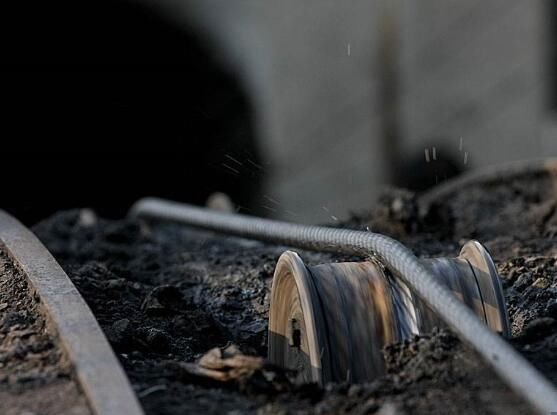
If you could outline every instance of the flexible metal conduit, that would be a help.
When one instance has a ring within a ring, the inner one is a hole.
[[[491,331],[462,303],[446,288],[439,284],[433,274],[425,268],[411,251],[399,242],[389,237],[375,233],[289,223],[246,216],[241,214],[223,213],[174,202],[151,198],[146,198],[138,201],[129,212],[132,217],[148,217],[176,221],[197,227],[238,236],[292,246],[310,250],[365,256],[376,255],[397,275],[405,281],[464,341],[471,345],[514,391],[525,399],[542,414],[546,415],[557,410],[557,394],[554,386],[525,359],[497,334]]]

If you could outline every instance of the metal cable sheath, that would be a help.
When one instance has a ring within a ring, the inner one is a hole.
[[[497,334],[493,332],[486,326],[462,303],[446,288],[438,283],[434,275],[424,267],[413,253],[399,242],[389,237],[375,233],[289,223],[230,213],[224,213],[154,198],[146,198],[138,201],[129,212],[132,217],[148,217],[175,221],[197,227],[238,236],[292,246],[304,249],[365,256],[376,255],[395,273],[399,276],[466,342],[472,346],[512,389],[526,400],[542,414],[546,415],[557,410],[557,393],[553,385],[524,358]]]

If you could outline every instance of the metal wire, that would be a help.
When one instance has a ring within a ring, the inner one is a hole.
[[[289,223],[237,214],[218,212],[179,203],[152,198],[146,198],[138,201],[129,212],[132,217],[148,217],[175,221],[197,227],[233,235],[312,250],[366,256],[377,255],[390,270],[402,278],[463,340],[472,346],[512,389],[526,400],[542,414],[548,414],[557,410],[557,394],[553,385],[524,358],[497,334],[488,329],[477,317],[446,288],[439,283],[431,272],[424,267],[412,252],[399,242],[389,237],[375,233]]]

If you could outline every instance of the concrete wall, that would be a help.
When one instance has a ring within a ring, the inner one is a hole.
[[[232,1],[206,0],[187,0],[180,10],[215,42],[222,52],[224,61],[241,72],[254,103],[263,152],[266,159],[267,191],[261,198],[262,205],[268,206],[274,215],[301,221],[320,221],[347,214],[347,207],[369,206],[375,195],[375,183],[383,181],[385,169],[379,148],[377,117],[378,109],[375,46],[378,40],[378,3],[362,0],[351,1],[348,8],[345,3],[329,0],[264,2],[244,0]]]
[[[557,147],[556,131],[547,102],[548,83],[548,4],[540,0],[379,0],[296,0],[265,1],[251,0],[160,0],[166,13],[173,18],[190,22],[210,39],[226,65],[239,72],[253,101],[268,174],[267,190],[260,200],[275,216],[302,221],[321,221],[344,215],[350,210],[367,207],[406,157],[422,153],[431,142],[443,144],[462,165],[466,151],[468,165],[478,166],[511,160],[555,154]],[[388,130],[394,119],[397,123],[398,133]]]
[[[446,0],[422,0],[418,2],[406,0],[401,10],[401,28],[403,35],[400,65],[402,86],[401,93],[401,123],[406,146],[421,147],[430,137],[442,137],[453,150],[458,150],[461,137],[470,162],[477,166],[543,155],[541,131],[549,114],[547,102],[549,89],[547,76],[548,18],[547,2],[536,0],[529,1],[511,0],[468,1]],[[555,145],[551,146],[548,150],[555,151]]]

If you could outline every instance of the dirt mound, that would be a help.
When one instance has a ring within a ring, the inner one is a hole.
[[[208,350],[235,345],[243,355],[265,357],[270,285],[276,261],[285,248],[189,229],[179,225],[103,220],[86,210],[60,213],[35,226],[34,230],[61,263],[91,307],[121,360],[148,414],[175,414],[187,411],[222,413],[227,411],[271,413],[281,412],[322,413],[393,413],[440,414],[473,412],[480,413],[525,413],[529,410],[468,350],[450,333],[443,331],[389,347],[384,351],[389,370],[385,377],[364,385],[328,385],[323,390],[314,385],[294,385],[281,370],[256,371],[252,382],[229,382],[189,375],[184,365],[195,365]],[[405,191],[388,192],[376,207],[345,222],[342,226],[385,233],[395,237],[423,256],[456,255],[461,244],[469,238],[477,238],[491,250],[503,281],[513,333],[512,343],[551,379],[557,380],[557,282],[555,278],[557,206],[549,177],[515,179],[511,182],[467,187],[448,198],[424,205],[420,197]],[[306,262],[310,264],[340,259],[327,254],[299,252]]]

